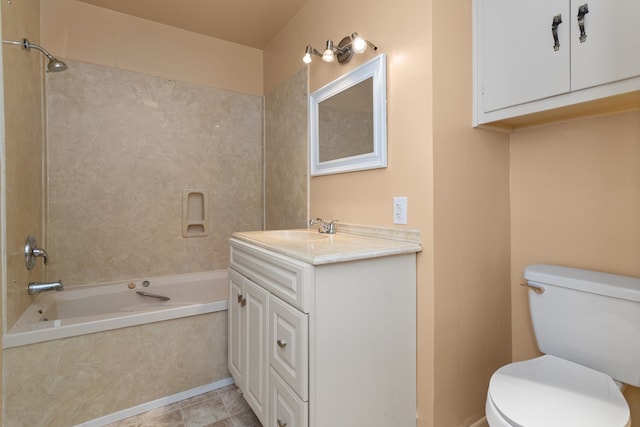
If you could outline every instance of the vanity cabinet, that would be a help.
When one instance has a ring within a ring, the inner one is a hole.
[[[640,2],[632,0],[539,0],[534,2],[521,0],[476,0],[474,4],[475,22],[474,52],[475,64],[475,104],[474,125],[487,123],[640,90],[640,26],[636,23],[640,12]]]
[[[229,333],[229,368],[238,386],[264,426],[273,427],[306,427],[401,426],[416,425],[415,377],[416,373],[416,257],[415,252],[313,264],[237,238],[231,238]],[[331,236],[310,245],[330,245]],[[264,385],[268,391],[266,398],[262,393]],[[253,309],[249,304],[252,298],[256,301]]]

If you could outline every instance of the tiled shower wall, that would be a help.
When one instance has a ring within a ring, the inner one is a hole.
[[[64,284],[79,284],[221,269],[228,265],[228,239],[234,231],[259,229],[263,227],[262,136],[263,101],[261,97],[240,94],[111,68],[67,60],[69,69],[63,73],[47,74],[48,190],[48,248],[50,259],[47,278],[63,280]],[[199,189],[207,192],[209,235],[205,237],[182,237],[182,193],[184,189]]]
[[[307,206],[308,202],[308,118],[307,95],[308,89],[307,66],[286,80],[270,93],[265,96],[265,195],[266,199],[265,218],[265,229],[305,228],[308,220]]]

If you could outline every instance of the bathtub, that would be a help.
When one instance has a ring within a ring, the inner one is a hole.
[[[227,270],[185,274],[88,285],[68,286],[61,292],[46,292],[39,294],[12,328],[3,336],[3,348],[8,348],[132,326],[225,310],[227,309],[229,295]],[[168,302],[147,296],[137,295],[138,291],[169,297]],[[142,286],[146,280],[149,286]]]
[[[227,368],[228,323],[227,318],[228,282],[226,270],[92,285],[70,286],[61,292],[48,292],[39,294],[25,313],[4,337],[3,361],[4,365],[4,425],[98,426],[117,421],[156,407],[169,405],[180,399],[196,395],[233,382]],[[167,302],[137,295],[139,290],[170,297]],[[141,286],[144,280],[151,282],[148,287]]]

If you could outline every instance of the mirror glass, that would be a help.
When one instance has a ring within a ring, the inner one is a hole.
[[[311,172],[312,176],[386,167],[386,79],[384,54],[375,58],[311,94],[310,99],[310,112]]]

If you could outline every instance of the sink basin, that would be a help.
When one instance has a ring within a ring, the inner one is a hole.
[[[278,239],[282,240],[299,241],[308,241],[325,239],[330,235],[320,233],[315,230],[311,230],[301,229],[299,230],[276,230],[265,232],[269,237]]]

